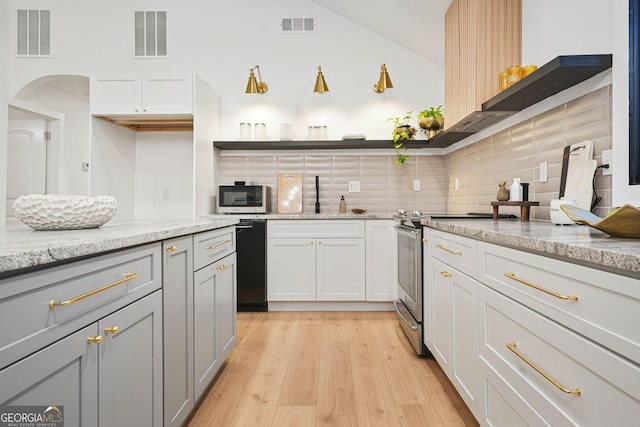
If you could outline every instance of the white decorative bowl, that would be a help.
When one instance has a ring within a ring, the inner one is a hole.
[[[101,226],[111,219],[117,212],[117,200],[111,196],[98,196],[94,197],[75,195],[32,194],[18,197],[13,204],[13,212],[16,218],[35,230],[66,230],[96,228]]]

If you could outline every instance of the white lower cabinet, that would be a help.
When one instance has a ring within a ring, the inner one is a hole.
[[[640,418],[640,337],[637,326],[640,319],[640,283],[638,279],[471,239],[432,229],[428,247],[431,253],[425,274],[426,316],[431,316],[432,334],[427,341],[435,358],[482,426],[634,426]]]
[[[394,220],[368,220],[365,222],[366,244],[366,301],[393,301],[397,294],[397,236],[394,229]]]
[[[317,221],[313,220],[267,221],[268,244],[267,257],[267,289],[269,301],[365,301],[365,260],[364,221],[352,220],[343,221],[337,220]]]
[[[0,405],[56,405],[64,407],[64,425],[102,426],[145,425],[162,427],[162,291],[159,290],[85,327],[0,371]]]
[[[480,377],[478,370],[477,301],[478,281],[459,271],[452,260],[448,265],[440,259],[432,246],[431,251],[433,255],[429,261],[429,271],[426,276],[432,281],[430,293],[432,301],[428,306],[432,311],[431,352],[471,411],[477,418],[480,411],[481,398]],[[444,246],[454,252],[466,252],[470,249],[462,251],[456,245]],[[433,245],[440,237],[439,232],[434,232],[431,240]],[[474,242],[463,238],[458,238],[472,247]]]

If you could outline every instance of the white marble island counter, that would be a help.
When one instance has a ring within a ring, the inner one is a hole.
[[[424,219],[421,224],[437,229],[500,245],[537,253],[616,272],[634,277],[640,278],[640,240],[634,239],[613,238],[602,232],[583,225],[555,225],[548,221],[536,221],[502,220],[494,221],[490,219],[460,220],[438,220]]]
[[[9,225],[0,229],[0,275],[12,271],[26,269],[66,260],[134,246],[233,225],[238,222],[239,217],[231,216],[216,216],[197,220],[113,220],[99,228],[79,230],[36,231],[23,224]]]

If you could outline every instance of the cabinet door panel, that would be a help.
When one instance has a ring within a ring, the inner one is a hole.
[[[162,426],[162,292],[160,290],[104,318],[98,324],[99,333],[104,336],[104,341],[99,346],[100,351],[99,372],[99,403],[100,425],[115,427],[129,425]],[[107,332],[106,328],[112,328],[117,326],[119,331],[115,334]]]
[[[317,293],[316,297],[318,301],[365,301],[365,258],[364,239],[318,239],[317,244]]]
[[[63,406],[65,426],[98,426],[98,344],[87,344],[87,337],[96,335],[96,324],[94,323],[0,371],[0,406],[9,405],[38,405]]]
[[[267,273],[268,277],[267,293],[269,301],[312,301],[316,299],[316,240],[311,239],[268,239],[268,249],[267,253],[268,263]]]
[[[142,109],[145,114],[189,114],[193,112],[193,77],[189,74],[146,74],[142,76]]]
[[[393,220],[366,220],[366,301],[392,301],[395,297],[397,293],[397,240],[395,232],[393,228],[394,224]]]
[[[216,354],[217,331],[216,324],[216,291],[217,271],[212,264],[194,273],[194,374],[195,400],[197,401],[203,392],[214,377],[221,363]]]
[[[432,288],[433,292],[433,320],[432,353],[446,374],[450,376],[450,369],[452,346],[452,299],[451,280],[447,277],[445,277],[445,273],[450,272],[451,268],[435,258],[431,258],[431,277],[433,280],[433,284]]]
[[[189,414],[194,405],[193,384],[193,243],[192,235],[163,242],[163,341],[164,351],[163,355],[164,367],[164,414],[165,426],[181,425]]]
[[[236,314],[237,310],[236,289],[237,284],[236,259],[236,254],[234,253],[215,263],[214,268],[222,268],[217,274],[216,283],[216,322],[215,326],[217,330],[217,359],[223,361],[232,349],[236,341]]]
[[[90,81],[91,114],[140,114],[142,101],[141,102],[142,80],[141,75],[137,74],[112,74],[102,75],[92,75]]]

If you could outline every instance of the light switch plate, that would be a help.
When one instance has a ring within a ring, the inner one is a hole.
[[[349,192],[360,192],[360,181],[349,181]]]
[[[413,183],[413,190],[416,191],[420,191],[420,180],[414,180]]]
[[[548,182],[548,163],[546,162],[542,162],[541,164],[540,162],[539,173],[539,181],[542,183]]]

